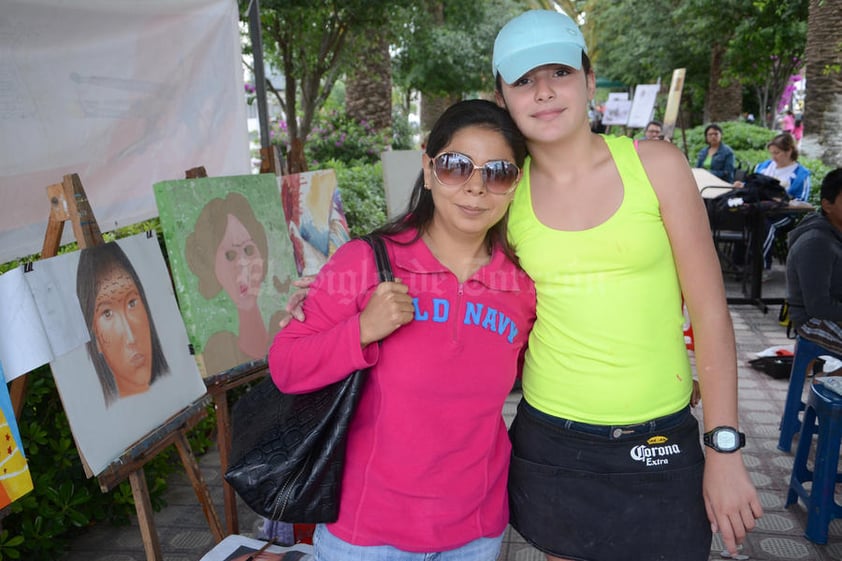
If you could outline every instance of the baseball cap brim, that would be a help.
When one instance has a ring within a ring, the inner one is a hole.
[[[573,43],[566,42],[562,43],[548,43],[534,46],[520,50],[498,60],[496,70],[507,84],[513,83],[533,69],[548,64],[561,64],[579,70],[582,63],[582,48]]]

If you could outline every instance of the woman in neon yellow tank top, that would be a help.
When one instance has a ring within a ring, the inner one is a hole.
[[[512,523],[527,540],[548,555],[547,559],[705,561],[710,552],[711,530],[719,533],[731,554],[763,512],[739,451],[743,437],[738,431],[736,357],[733,330],[704,207],[684,155],[668,142],[648,142],[635,146],[630,139],[605,137],[590,132],[587,111],[596,83],[577,24],[561,13],[536,10],[518,16],[503,27],[495,42],[493,61],[499,105],[506,107],[526,137],[530,154],[509,215],[509,235],[522,265],[536,283],[538,298],[537,320],[531,334],[523,372],[524,397],[511,431],[513,453],[509,486]],[[702,454],[698,423],[688,409],[693,380],[682,334],[682,295],[690,314],[695,336],[695,354],[709,448]]]

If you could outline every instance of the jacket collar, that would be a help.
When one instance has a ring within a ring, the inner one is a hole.
[[[392,259],[396,267],[417,274],[453,274],[449,269],[439,262],[421,238],[411,241],[417,234],[415,230],[409,230],[392,236],[389,241],[394,242]],[[516,292],[520,290],[518,279],[519,275],[525,274],[512,263],[507,258],[499,247],[494,247],[490,261],[473,274],[465,283],[478,282],[490,289],[508,292]],[[401,251],[394,255],[394,245],[401,244],[410,251]]]

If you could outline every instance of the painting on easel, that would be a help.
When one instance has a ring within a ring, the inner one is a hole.
[[[306,275],[315,275],[337,248],[349,239],[349,232],[343,209],[335,171],[331,169],[281,176],[281,196],[290,236],[295,252],[296,267],[299,274]]]
[[[89,338],[87,343],[68,353],[53,359],[50,364],[69,423],[82,459],[93,475],[97,475],[131,446],[203,395],[206,389],[190,349],[186,331],[177,306],[170,279],[157,238],[151,235],[140,234],[113,242],[39,261],[27,274],[34,297],[46,314],[68,301],[77,301]]]
[[[204,376],[209,378],[242,364],[265,357],[280,320],[297,274],[290,240],[279,195],[278,178],[270,174],[189,179],[156,183],[154,187],[162,227],[181,309]]]
[[[0,389],[0,440],[4,444],[0,449],[0,490],[0,508],[4,508],[33,489],[33,484],[24,453],[21,439],[8,390],[3,372],[2,364],[0,364],[0,378],[3,382]]]

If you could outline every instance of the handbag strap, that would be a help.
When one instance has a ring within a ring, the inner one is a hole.
[[[375,261],[379,276],[380,282],[393,282],[394,278],[389,257],[383,240],[381,236],[372,234],[361,236],[361,239],[367,242],[371,247],[375,256]]]

